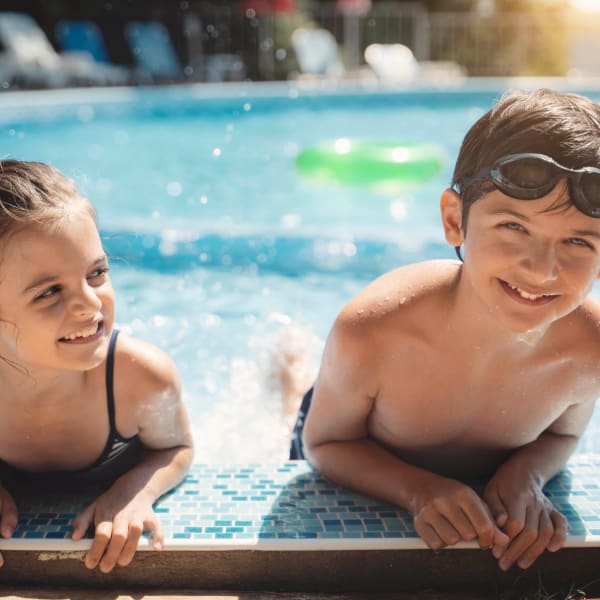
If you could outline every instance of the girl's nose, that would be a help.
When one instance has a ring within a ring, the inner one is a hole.
[[[73,297],[72,302],[72,310],[78,317],[83,318],[95,316],[102,306],[102,302],[97,293],[95,288],[86,283]]]

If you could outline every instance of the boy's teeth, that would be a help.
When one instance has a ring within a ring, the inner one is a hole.
[[[89,327],[72,334],[65,336],[64,339],[69,340],[73,340],[77,338],[84,338],[93,335],[97,332],[98,328],[98,324]]]
[[[510,284],[508,285],[522,297],[525,299],[532,300],[536,300],[546,295],[544,294],[532,294]]]

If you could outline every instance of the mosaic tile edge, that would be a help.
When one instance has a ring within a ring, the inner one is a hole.
[[[424,549],[425,545],[417,536],[409,514],[401,509],[341,488],[325,480],[306,463],[299,461],[278,464],[194,465],[185,481],[175,490],[161,498],[154,507],[165,527],[165,551],[276,550]],[[600,547],[600,455],[577,455],[569,461],[568,469],[549,484],[547,494],[569,520],[570,533],[566,547]],[[29,498],[19,504],[20,520],[14,539],[0,540],[0,549],[76,552],[86,550],[92,544],[89,538],[74,543],[71,539],[71,521],[91,498],[57,496],[53,498]],[[142,538],[139,550],[150,550],[147,539]],[[478,547],[475,543],[457,545],[457,549]]]

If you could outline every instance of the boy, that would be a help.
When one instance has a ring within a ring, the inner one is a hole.
[[[430,548],[439,549],[463,540],[477,540],[481,548],[491,548],[502,570],[529,567],[544,550],[557,551],[565,542],[567,523],[542,492],[545,484],[563,468],[592,414],[595,399],[600,393],[600,304],[587,297],[600,272],[600,107],[584,97],[543,90],[507,95],[472,127],[464,139],[455,167],[452,186],[441,194],[441,213],[446,240],[458,250],[464,247],[464,262],[441,260],[403,267],[381,277],[356,296],[340,313],[328,338],[314,390],[303,401],[292,445],[292,458],[302,458],[302,439],[308,460],[327,477],[340,484],[406,508],[413,514],[416,530]],[[481,499],[463,480],[483,477],[489,478]]]

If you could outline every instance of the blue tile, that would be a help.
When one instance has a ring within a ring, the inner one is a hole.
[[[416,537],[411,516],[407,511],[338,487],[322,478],[303,462],[278,465],[229,466],[219,465],[195,465],[181,486],[157,501],[155,509],[163,522],[166,539],[203,542],[207,540],[312,539],[399,539]],[[546,489],[555,504],[569,520],[569,536],[600,536],[600,457],[583,459],[575,456],[569,464],[569,470],[550,482]],[[70,537],[72,519],[90,501],[66,497],[63,503],[55,499],[47,503],[37,498],[20,504],[19,526],[15,534],[16,539],[66,539]]]

